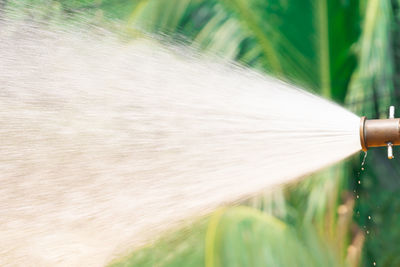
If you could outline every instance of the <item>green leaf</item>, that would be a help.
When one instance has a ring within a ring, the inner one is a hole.
[[[369,0],[367,6],[363,29],[364,29],[359,46],[360,54],[358,67],[351,80],[350,91],[347,97],[347,105],[354,111],[370,117],[387,117],[387,110],[392,100],[395,99],[393,81],[393,66],[391,37],[392,25],[392,8],[390,2],[385,0]]]
[[[346,266],[346,263],[335,260],[335,253],[311,228],[305,227],[299,232],[283,222],[271,216],[248,207],[238,207],[219,210],[210,217],[195,224],[190,231],[182,230],[168,235],[153,245],[134,252],[129,256],[111,264],[112,267],[146,266],[194,266],[218,267],[227,266],[237,267],[244,266],[319,266]]]

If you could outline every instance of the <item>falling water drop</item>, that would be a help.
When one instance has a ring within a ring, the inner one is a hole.
[[[367,151],[364,152],[364,157],[362,161],[361,166],[364,166],[366,159],[367,155]]]

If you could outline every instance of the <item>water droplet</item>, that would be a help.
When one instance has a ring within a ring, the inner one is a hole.
[[[368,219],[371,220],[371,216],[368,216]]]
[[[356,198],[359,199],[359,195],[357,195]]]
[[[365,162],[367,155],[367,151],[365,151],[364,157],[362,162],[361,165],[362,167],[365,163]]]
[[[373,262],[373,266],[376,266],[376,262]]]
[[[358,184],[361,184],[361,182],[362,181],[358,180]]]

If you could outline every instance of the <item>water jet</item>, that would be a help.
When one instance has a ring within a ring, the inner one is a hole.
[[[151,241],[161,233],[203,215],[209,214],[222,205],[237,203],[251,196],[300,178],[340,161],[360,151],[359,117],[336,104],[269,76],[228,62],[217,62],[193,51],[184,55],[177,53],[174,45],[162,45],[149,37],[125,43],[112,36],[89,32],[47,28],[31,22],[2,21],[0,35],[0,186],[0,266],[16,263],[20,266],[102,266],[116,255],[131,248],[135,249]],[[330,151],[322,157],[321,152]]]

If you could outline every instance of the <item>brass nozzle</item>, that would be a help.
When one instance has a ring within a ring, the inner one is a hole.
[[[388,146],[388,158],[393,158],[392,146],[400,145],[400,118],[394,118],[394,107],[390,107],[390,112],[389,119],[374,119],[370,120],[365,117],[361,117],[360,130],[360,138],[361,146],[363,151],[367,151],[371,147],[379,147]]]

